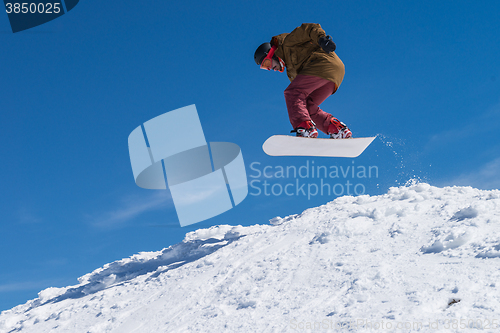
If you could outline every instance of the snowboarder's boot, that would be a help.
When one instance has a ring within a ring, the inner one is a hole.
[[[332,116],[330,120],[330,124],[328,130],[328,134],[330,134],[330,138],[335,139],[341,139],[350,138],[352,137],[352,133],[348,127],[342,122],[341,122],[336,118]]]
[[[295,129],[290,132],[296,132],[296,136],[299,137],[304,137],[317,138],[318,136],[318,132],[313,121],[304,121]]]

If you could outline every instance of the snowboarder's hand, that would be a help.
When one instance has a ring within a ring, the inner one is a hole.
[[[327,53],[329,53],[335,51],[336,47],[336,45],[333,41],[331,37],[332,36],[327,35],[319,38],[318,43],[323,50]]]
[[[272,47],[273,46],[279,46],[278,38],[276,36],[272,38],[270,43]]]

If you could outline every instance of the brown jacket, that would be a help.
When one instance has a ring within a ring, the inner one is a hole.
[[[298,74],[317,76],[328,80],[334,82],[338,89],[343,79],[345,72],[345,68],[343,63],[335,52],[327,53],[319,46],[318,41],[319,38],[326,35],[324,31],[319,24],[309,23],[305,23],[295,29],[290,33],[281,34],[273,37],[271,44],[279,46],[274,53],[285,62],[288,76],[291,82]]]

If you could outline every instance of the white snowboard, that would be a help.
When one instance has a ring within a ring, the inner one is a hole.
[[[307,156],[330,157],[357,157],[368,147],[375,137],[341,139],[319,138],[308,138],[283,135],[273,135],[264,142],[263,147],[264,152],[271,156]]]

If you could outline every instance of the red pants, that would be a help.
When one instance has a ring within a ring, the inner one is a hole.
[[[325,112],[318,107],[329,96],[337,91],[334,82],[319,77],[308,75],[302,75],[298,74],[284,92],[287,107],[290,121],[294,129],[298,127],[298,125],[304,121],[312,120],[318,129],[326,133],[329,127],[331,114]]]

